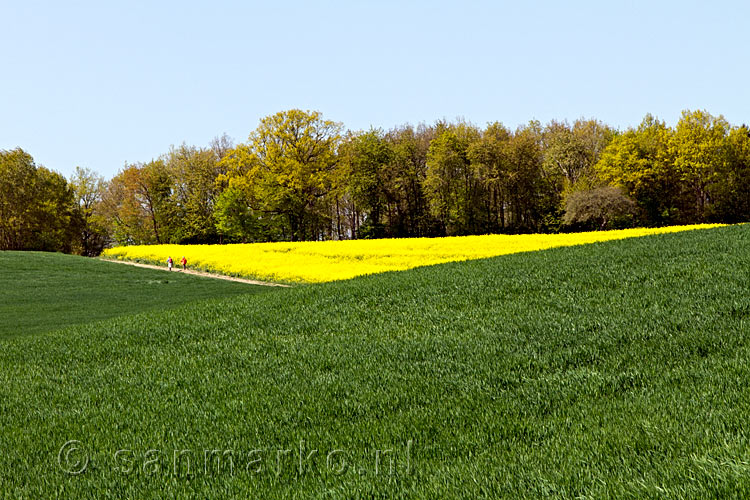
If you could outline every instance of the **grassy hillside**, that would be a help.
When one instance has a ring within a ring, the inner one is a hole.
[[[225,297],[269,291],[269,288],[195,277],[175,272],[169,274],[159,271],[138,268],[56,253],[26,252],[0,252],[0,339],[18,335],[43,332],[71,325],[90,322],[124,314],[170,307],[213,297]]]
[[[171,310],[148,313],[5,342],[0,355],[0,482],[8,496],[91,498],[158,498],[175,497],[226,498],[521,498],[525,497],[658,498],[746,497],[750,494],[749,393],[750,369],[750,226],[738,226],[602,243],[437,266],[251,296],[239,296]],[[204,450],[220,450],[223,461],[218,468],[204,459]]]

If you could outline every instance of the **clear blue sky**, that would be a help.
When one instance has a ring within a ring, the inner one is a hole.
[[[314,109],[354,130],[461,117],[479,125],[498,120],[513,128],[526,121],[594,117],[619,128],[637,125],[648,111],[674,125],[683,109],[705,109],[738,124],[750,122],[750,8],[746,2],[637,1],[545,2],[334,1],[302,2],[46,2],[5,0],[0,5],[0,150],[20,146],[32,154],[37,162],[69,176],[77,164],[111,177],[127,162],[147,161],[183,142],[201,146],[225,132],[237,142],[244,142],[262,117],[289,108]]]

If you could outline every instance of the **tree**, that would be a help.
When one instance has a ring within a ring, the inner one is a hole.
[[[58,173],[36,165],[32,157],[22,149],[18,148],[10,151],[0,150],[0,249],[13,250],[37,250],[71,252],[74,238],[73,197],[72,190],[63,176]]]
[[[508,142],[507,151],[509,170],[508,190],[509,194],[508,210],[511,229],[516,232],[557,230],[559,223],[560,194],[558,188],[559,175],[552,169],[545,166],[543,144],[544,135],[539,123],[534,121],[526,125],[518,128]]]
[[[624,194],[621,189],[615,187],[607,186],[588,190],[575,191],[570,194],[566,202],[566,212],[563,220],[565,224],[570,226],[575,225],[582,229],[593,229],[604,230],[611,224],[630,225],[636,210],[636,203]]]
[[[430,144],[427,156],[427,173],[425,185],[432,212],[442,223],[445,233],[449,235],[471,234],[481,231],[482,225],[479,219],[481,212],[480,206],[483,188],[470,161],[468,153],[470,145],[479,139],[479,131],[472,125],[460,123],[456,125],[444,125]]]
[[[216,230],[230,242],[240,242],[244,243],[251,242],[274,241],[281,239],[282,235],[278,226],[273,219],[262,213],[257,212],[251,207],[255,204],[246,198],[246,192],[236,187],[230,187],[222,192],[217,200],[215,210]]]
[[[738,127],[733,127],[729,133],[726,140],[727,165],[721,177],[711,188],[711,197],[713,201],[710,218],[717,221],[731,223],[750,221],[750,129],[745,125]]]
[[[393,156],[393,152],[380,131],[375,129],[368,132],[351,135],[340,149],[341,166],[347,191],[356,207],[366,215],[365,225],[358,229],[356,235],[360,237],[382,237],[387,234],[386,223],[392,222],[387,219],[387,209],[391,197],[387,189],[387,168]]]
[[[650,225],[660,225],[687,222],[683,192],[679,174],[675,168],[673,158],[669,148],[672,139],[673,131],[662,122],[648,114],[637,129],[630,129],[614,138],[602,154],[600,160],[595,167],[598,176],[605,183],[622,188],[631,198],[635,200],[641,211],[641,222]]]
[[[470,145],[468,153],[470,160],[487,192],[485,207],[486,209],[487,231],[503,230],[507,224],[507,213],[509,206],[510,187],[513,177],[512,168],[509,158],[509,143],[512,138],[512,133],[500,123],[496,122],[491,124],[483,131],[480,139]]]
[[[692,193],[694,202],[691,216],[693,220],[702,222],[707,219],[709,205],[712,201],[711,191],[715,184],[726,174],[728,163],[728,146],[727,137],[731,128],[722,116],[715,117],[705,111],[684,111],[669,144],[670,153],[674,158],[674,165],[682,181]]]
[[[548,167],[557,169],[562,176],[563,182],[560,189],[563,194],[572,190],[576,184],[583,182],[586,187],[590,187],[593,176],[593,167],[598,161],[601,154],[615,135],[611,128],[596,120],[588,120],[578,119],[572,126],[565,122],[552,121],[544,130],[544,147],[545,161]]]
[[[388,208],[389,216],[389,235],[394,236],[434,236],[439,234],[438,224],[430,211],[425,184],[427,176],[427,156],[430,145],[436,134],[436,127],[424,125],[416,127],[406,126],[393,129],[387,133],[385,138],[392,152],[389,162],[386,166],[386,183],[391,201]]]
[[[163,159],[158,159],[145,164],[136,164],[127,166],[116,175],[110,182],[103,198],[103,209],[111,224],[110,230],[115,240],[122,244],[140,244],[161,243],[170,241],[170,233],[173,228],[176,209],[172,197],[172,180]]]
[[[440,121],[434,124],[342,133],[342,125],[323,118],[320,113],[294,109],[265,117],[244,143],[236,145],[224,134],[203,148],[181,144],[151,162],[128,164],[108,183],[90,170],[78,168],[69,183],[59,174],[34,164],[33,158],[21,149],[0,152],[0,248],[64,250],[95,256],[110,239],[122,244],[197,243],[457,235],[497,232],[552,232],[564,229],[632,224],[658,225],[703,222],[737,222],[750,220],[750,133],[746,126],[734,127],[704,111],[685,111],[674,129],[648,114],[639,126],[620,133],[594,119],[542,124],[535,120],[512,131],[496,121],[480,129],[468,123]]]
[[[175,211],[173,222],[174,226],[171,231],[173,241],[181,243],[211,243],[219,240],[214,216],[215,204],[220,193],[220,187],[215,180],[226,171],[224,165],[220,163],[219,155],[226,145],[215,139],[213,148],[206,149],[183,145],[176,148],[172,147],[164,159],[172,184],[172,200]]]
[[[105,182],[103,177],[88,169],[77,167],[70,181],[76,206],[75,214],[78,221],[78,240],[75,246],[78,253],[85,256],[95,256],[100,254],[109,240],[101,204],[103,194],[105,190]]]
[[[323,119],[319,112],[308,112],[294,109],[263,118],[258,128],[251,134],[247,145],[239,145],[221,162],[227,167],[227,174],[221,178],[229,186],[247,191],[246,198],[256,204],[253,210],[271,217],[279,216],[284,219],[284,236],[293,241],[309,239],[320,239],[331,232],[331,224],[326,197],[331,191],[337,159],[336,152],[341,139],[341,124]]]
[[[223,134],[212,139],[209,146],[215,155],[215,159],[217,162],[221,160],[230,153],[234,146],[233,141],[227,134]]]
[[[10,151],[0,150],[0,248],[5,250],[12,249],[22,249],[27,245],[31,237],[32,222],[29,218],[34,200],[34,188],[36,173],[36,166],[31,155],[18,148]]]

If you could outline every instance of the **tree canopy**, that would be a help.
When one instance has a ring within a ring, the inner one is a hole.
[[[387,130],[344,131],[343,124],[324,118],[319,112],[292,109],[263,118],[244,143],[235,144],[225,135],[214,139],[206,148],[183,144],[152,160],[127,164],[109,181],[88,169],[77,168],[71,179],[36,164],[30,154],[20,148],[0,152],[0,249],[42,249],[94,255],[110,244],[205,243],[456,235],[489,233],[546,232],[706,222],[737,222],[750,220],[750,131],[704,111],[685,111],[674,128],[648,114],[639,126],[620,131],[592,118],[542,124],[534,120],[513,130],[496,121],[482,128],[464,121],[402,126]]]

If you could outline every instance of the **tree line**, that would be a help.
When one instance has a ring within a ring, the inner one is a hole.
[[[619,131],[595,119],[542,123],[532,121],[513,130],[496,121],[483,128],[461,121],[352,132],[316,113],[294,109],[265,117],[244,143],[234,145],[227,135],[214,139],[208,147],[182,145],[149,162],[127,164],[109,181],[93,171],[78,167],[70,179],[39,165],[21,148],[0,152],[0,249],[38,249],[96,255],[110,244],[254,242],[568,231],[712,222],[750,221],[750,131],[704,111],[685,111],[674,128],[648,114],[638,127]]]

